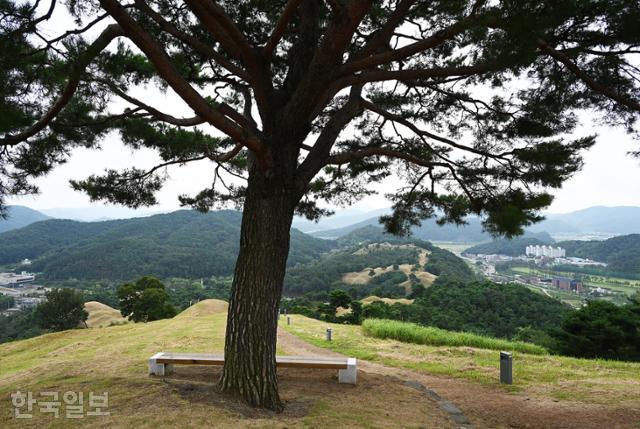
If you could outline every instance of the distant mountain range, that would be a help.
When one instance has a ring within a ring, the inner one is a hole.
[[[52,219],[34,223],[26,227],[0,234],[0,265],[14,264],[25,258],[32,259],[31,270],[44,273],[46,279],[98,279],[127,280],[144,275],[155,275],[161,277],[184,277],[193,278],[213,276],[224,276],[232,274],[239,247],[241,212],[227,210],[203,214],[188,209],[171,213],[141,218],[99,222],[81,222],[69,220]],[[309,262],[336,246],[335,242],[316,238],[293,229],[289,265]]]
[[[640,207],[631,207],[627,206],[613,207],[596,206],[564,214],[546,214],[546,220],[530,227],[529,229],[534,232],[545,231],[550,233],[565,232],[599,233],[626,234],[640,233]]]
[[[547,214],[545,220],[528,228],[531,233],[547,232],[551,234],[568,234],[573,235],[599,233],[610,235],[640,233],[640,207],[602,207],[598,206],[564,214]],[[490,241],[492,237],[483,230],[480,217],[469,217],[467,225],[460,226],[450,225],[439,226],[433,219],[424,220],[421,226],[412,228],[412,233],[416,238],[433,241],[466,242],[465,243]],[[372,225],[379,226],[379,216],[364,219],[347,226],[311,232],[316,237],[336,239],[364,226]]]
[[[51,218],[50,217],[40,212],[24,206],[8,206],[8,215],[7,219],[0,219],[0,233],[24,227],[32,223],[44,220]]]
[[[491,236],[483,231],[481,220],[476,217],[472,217],[467,220],[467,225],[459,226],[449,224],[442,226],[438,225],[434,219],[428,219],[423,221],[421,226],[412,228],[412,236],[422,240],[435,241],[464,242],[479,242],[491,240]],[[331,239],[337,239],[363,227],[368,226],[376,226],[380,228],[379,217],[372,217],[356,223],[340,228],[311,232],[310,234],[316,237]]]

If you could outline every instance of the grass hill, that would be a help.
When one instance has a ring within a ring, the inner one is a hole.
[[[278,415],[253,409],[219,395],[214,387],[221,368],[202,366],[179,366],[173,375],[163,378],[147,376],[147,358],[159,351],[222,352],[226,315],[224,302],[206,299],[172,319],[100,328],[65,331],[0,345],[0,410],[0,428],[113,428],[134,427],[143,429],[216,427],[221,428],[358,428],[457,427],[438,406],[442,402],[451,401],[463,411],[474,427],[581,428],[634,428],[640,417],[640,364],[597,360],[578,359],[514,352],[514,385],[505,386],[498,383],[499,363],[497,350],[448,344],[413,344],[367,335],[360,326],[326,323],[293,314],[290,327],[283,324],[278,347],[278,354],[305,355],[330,355],[336,352],[359,358],[358,385],[338,385],[334,370],[279,369],[280,391],[286,405],[285,413]],[[59,419],[40,411],[40,404],[34,405],[31,419],[14,419],[10,394],[17,391],[33,393],[34,398],[41,401],[40,392],[80,392],[84,394],[86,412],[89,392],[109,394],[108,415],[70,419],[65,417],[66,406],[62,405]],[[324,341],[326,327],[333,328],[333,342]]]
[[[127,319],[122,316],[119,310],[113,308],[105,304],[95,301],[89,301],[84,304],[85,310],[88,312],[89,316],[86,322],[89,328],[94,328],[105,327],[117,324],[126,323]]]
[[[609,271],[623,273],[640,274],[640,234],[631,234],[615,237],[601,241],[564,241],[557,244],[565,248],[568,256],[572,256],[591,259],[597,261],[608,263],[607,270]]]
[[[499,254],[511,256],[517,256],[524,255],[527,246],[532,245],[549,245],[555,242],[551,236],[546,232],[532,233],[527,232],[524,236],[511,239],[498,239],[487,243],[483,243],[469,248],[463,252],[467,254],[483,254],[487,255],[494,254]]]
[[[158,351],[209,352],[222,353],[226,315],[226,302],[206,299],[172,319],[102,328],[71,330],[0,345],[0,410],[0,428],[48,427],[71,428],[115,428],[134,427],[142,429],[214,427],[224,429],[247,428],[314,428],[361,427],[394,428],[419,427],[429,423],[445,428],[453,427],[435,404],[418,391],[398,381],[389,380],[382,376],[360,372],[357,386],[337,384],[335,370],[279,369],[280,394],[286,405],[285,412],[279,415],[254,409],[217,394],[215,383],[220,374],[220,367],[181,366],[170,376],[163,378],[147,376],[147,359]],[[66,419],[64,404],[59,419],[39,411],[39,403],[34,406],[32,419],[16,419],[12,415],[10,392],[33,392],[34,399],[39,399],[39,392],[59,392],[61,402],[64,391],[84,392],[86,413],[89,391],[100,395],[108,391],[108,416],[100,416]],[[305,354],[299,349],[285,350],[279,345],[279,354]],[[398,399],[392,410],[387,407],[390,398]]]
[[[382,228],[369,226],[351,232],[337,241],[342,250],[335,250],[310,263],[296,266],[289,269],[285,278],[285,293],[292,295],[299,295],[311,292],[326,292],[334,288],[357,289],[362,297],[370,295],[378,288],[390,295],[403,295],[403,291],[410,290],[410,282],[418,282],[428,286],[438,278],[442,281],[455,280],[472,280],[474,275],[464,261],[452,253],[424,241],[411,238],[399,237],[384,234]]]
[[[194,278],[230,275],[233,270],[239,246],[241,213],[229,210],[213,212],[206,214],[188,210],[141,218],[88,223],[65,220],[49,220],[32,224],[24,228],[0,234],[0,265],[14,263],[24,258],[33,259],[32,270],[44,273],[45,278],[57,280],[70,278],[124,280],[145,275]],[[313,260],[321,254],[335,247],[335,242],[319,239],[292,229],[292,240],[289,261],[291,266]]]
[[[6,220],[0,218],[0,233],[24,227],[38,221],[49,219],[50,217],[38,211],[23,206],[19,206],[9,206]]]

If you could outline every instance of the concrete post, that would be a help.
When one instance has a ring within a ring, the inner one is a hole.
[[[512,384],[512,369],[513,365],[512,354],[508,352],[500,352],[500,382],[503,384]]]
[[[331,328],[327,328],[326,331],[326,340],[328,341],[332,341],[332,330]]]

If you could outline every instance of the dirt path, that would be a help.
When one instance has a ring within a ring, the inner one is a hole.
[[[607,406],[581,403],[576,401],[556,401],[548,399],[531,398],[522,393],[509,393],[492,386],[486,386],[458,379],[438,377],[403,369],[395,368],[361,360],[357,363],[359,371],[397,377],[404,380],[417,382],[454,404],[466,415],[474,428],[516,428],[539,429],[555,428],[578,429],[640,429],[640,410],[633,410],[626,408],[619,408],[614,405]],[[309,344],[279,328],[278,337],[278,345],[291,354],[304,355],[343,356],[338,353]]]

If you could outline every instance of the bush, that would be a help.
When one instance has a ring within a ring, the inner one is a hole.
[[[169,296],[165,290],[164,284],[154,277],[146,276],[141,278],[134,283],[127,283],[120,286],[117,291],[122,315],[135,322],[145,322],[175,317],[177,311],[169,302]]]
[[[618,306],[606,301],[590,301],[586,306],[567,315],[562,323],[560,331],[553,332],[558,341],[558,352],[576,357],[618,359],[640,361],[640,306],[632,301],[632,305]]]
[[[53,289],[45,293],[47,301],[40,304],[36,307],[35,316],[39,326],[44,329],[59,331],[76,328],[87,321],[88,314],[84,307],[84,300],[82,294],[72,289],[64,288],[66,289]]]
[[[362,323],[363,332],[367,335],[384,339],[394,339],[402,342],[438,346],[449,346],[458,347],[462,346],[496,350],[509,350],[538,355],[546,354],[547,350],[542,347],[533,344],[503,340],[464,332],[454,332],[443,330],[438,328],[421,326],[416,324],[389,320],[375,319],[367,319]]]

